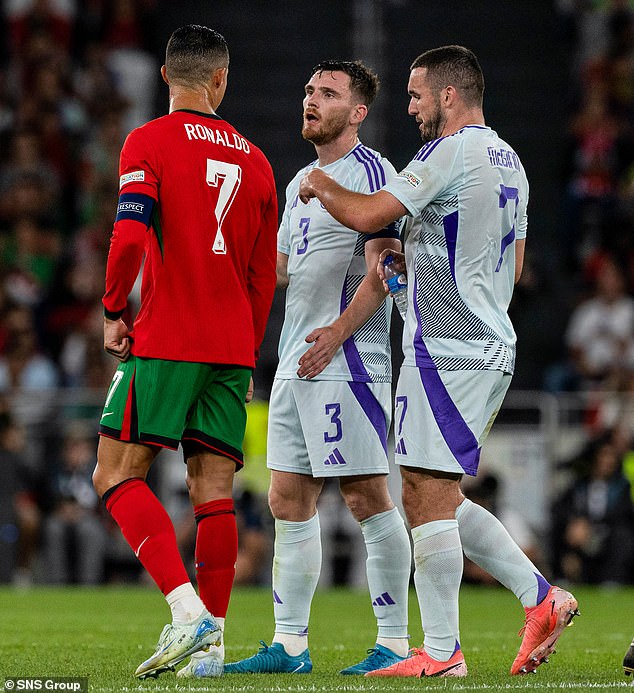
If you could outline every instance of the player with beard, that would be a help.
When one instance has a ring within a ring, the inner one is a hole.
[[[424,144],[408,166],[383,189],[370,195],[348,190],[323,170],[311,170],[300,185],[300,199],[314,205],[315,196],[340,223],[370,234],[406,213],[412,222],[405,237],[405,254],[396,254],[402,271],[408,270],[408,308],[403,336],[404,360],[396,391],[396,461],[401,467],[404,508],[410,525],[414,548],[415,582],[424,633],[424,647],[413,649],[407,659],[367,675],[372,676],[466,676],[467,670],[459,639],[458,598],[464,554],[514,592],[526,610],[524,637],[510,674],[532,673],[548,658],[563,630],[577,612],[577,602],[571,593],[549,584],[491,513],[462,496],[459,483],[463,474],[476,475],[482,445],[501,406],[514,370],[516,337],[507,310],[522,269],[527,223],[528,181],[517,153],[485,124],[482,108],[484,80],[476,55],[462,46],[446,46],[425,52],[412,63],[408,86],[410,114],[416,119]],[[380,261],[377,274],[384,279]]]
[[[366,568],[372,604],[378,622],[378,638],[365,659],[340,673],[360,675],[398,661],[407,654],[407,599],[411,554],[407,531],[387,489],[387,438],[391,417],[391,364],[389,338],[391,304],[374,269],[381,252],[400,250],[397,223],[390,223],[368,236],[337,223],[316,200],[307,207],[298,201],[299,182],[309,170],[320,169],[344,185],[362,193],[373,193],[396,175],[389,161],[359,142],[358,131],[378,90],[378,77],[360,62],[330,61],[317,64],[305,88],[302,136],[314,144],[318,159],[297,173],[286,189],[286,204],[278,236],[278,286],[287,287],[285,315],[279,346],[279,363],[270,399],[267,463],[272,472],[269,499],[276,532],[272,579],[275,622],[273,642],[245,660],[225,665],[225,673],[308,673],[313,669],[308,648],[309,611],[321,570],[321,542],[317,502],[326,478],[338,478],[341,494],[362,531],[368,554]]]

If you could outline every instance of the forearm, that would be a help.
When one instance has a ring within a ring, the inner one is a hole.
[[[300,199],[307,204],[312,197],[317,197],[329,213],[341,224],[358,232],[368,234],[377,232],[406,213],[405,207],[391,194],[383,190],[370,194],[354,192],[340,185],[331,177],[319,169],[314,169],[305,176],[300,185]]]
[[[127,298],[138,275],[142,260],[145,247],[146,231],[142,225],[136,222],[126,221],[116,222],[112,235],[106,268],[105,293],[102,301],[107,315],[110,319],[116,320],[123,312],[127,304]]]
[[[341,186],[331,177],[321,179],[315,190],[315,195],[334,218],[343,225],[362,233],[372,233],[377,231],[382,227],[372,225],[370,220],[364,219],[364,203],[369,199],[369,195],[351,191]]]
[[[332,325],[341,336],[341,344],[350,337],[372,317],[386,299],[386,292],[376,274],[367,274],[360,285],[353,299],[346,309]]]

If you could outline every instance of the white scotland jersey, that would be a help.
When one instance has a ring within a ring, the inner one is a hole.
[[[513,149],[487,126],[466,126],[455,134],[426,143],[402,172],[384,187],[405,206],[413,219],[405,241],[405,251],[408,276],[409,305],[403,337],[404,365],[443,371],[472,370],[495,370],[512,373],[514,368],[516,335],[507,313],[514,285],[515,261],[515,239],[526,238],[528,183],[522,164]]]
[[[279,362],[276,379],[297,379],[298,359],[311,347],[304,340],[314,328],[327,326],[337,319],[350,303],[367,272],[364,245],[368,238],[385,237],[398,237],[398,225],[394,223],[381,232],[368,236],[346,228],[333,219],[316,198],[304,205],[298,198],[299,182],[316,165],[317,160],[297,173],[286,189],[286,203],[278,236],[278,251],[288,255],[288,286],[286,294],[285,318],[279,342]],[[346,341],[327,367],[313,379],[378,383],[391,381],[391,364],[389,338],[389,325],[392,302],[386,300],[373,316]],[[395,171],[390,162],[378,153],[359,143],[347,154],[322,169],[343,186],[357,192],[370,193],[378,190],[395,177]]]

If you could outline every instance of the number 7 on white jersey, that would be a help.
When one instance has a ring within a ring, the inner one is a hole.
[[[211,159],[207,159],[206,181],[208,185],[219,189],[218,198],[214,209],[217,222],[217,229],[212,249],[215,254],[226,254],[225,240],[222,231],[222,223],[234,199],[241,182],[241,167],[235,164]]]

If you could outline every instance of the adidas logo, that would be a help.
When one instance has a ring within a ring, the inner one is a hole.
[[[274,603],[279,604],[283,604],[283,602],[275,590],[273,590],[273,599]]]
[[[324,461],[324,465],[346,465],[347,463],[346,461],[338,449],[339,448],[335,448],[332,452]]]
[[[388,592],[385,592],[372,601],[372,606],[382,606],[395,605],[396,603],[391,597]]]

